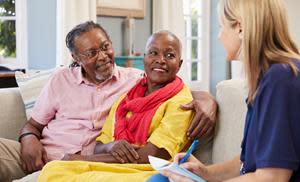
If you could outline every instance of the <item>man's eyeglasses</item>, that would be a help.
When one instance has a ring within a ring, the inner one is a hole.
[[[96,58],[99,54],[101,52],[106,53],[106,52],[111,50],[112,48],[111,43],[105,43],[101,48],[97,49],[95,49],[89,50],[83,53],[76,53],[79,55],[84,57],[88,59],[92,59]]]

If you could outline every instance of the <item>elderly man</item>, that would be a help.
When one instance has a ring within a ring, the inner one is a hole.
[[[61,160],[66,153],[86,155],[93,154],[94,148],[96,143],[95,139],[99,134],[104,122],[113,103],[118,97],[130,89],[143,75],[141,71],[130,68],[122,68],[115,65],[114,60],[114,51],[112,47],[112,43],[106,31],[98,24],[91,22],[85,22],[74,27],[68,34],[66,38],[66,44],[70,51],[74,60],[70,68],[61,68],[54,73],[42,91],[34,107],[31,117],[21,130],[19,140],[20,143],[4,139],[0,139],[0,181],[8,181],[22,177],[29,173],[40,170],[49,160]],[[186,109],[195,109],[197,113],[193,121],[187,135],[191,138],[203,136],[211,136],[214,126],[214,121],[216,110],[216,103],[209,94],[202,92],[197,96],[204,99],[198,99],[183,107]],[[205,105],[204,109],[200,108]]]

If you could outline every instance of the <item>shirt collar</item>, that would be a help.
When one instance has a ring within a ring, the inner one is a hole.
[[[75,68],[77,69],[73,71],[75,71],[74,74],[76,82],[76,84],[80,85],[82,83],[88,84],[89,85],[94,83],[89,82],[86,78],[85,79],[82,73],[82,69],[84,69],[80,66]],[[121,76],[117,73],[119,73],[118,69],[119,71],[118,65],[117,67],[115,63],[112,76],[103,82],[101,83],[108,82],[106,81],[112,80],[117,81],[120,77]]]

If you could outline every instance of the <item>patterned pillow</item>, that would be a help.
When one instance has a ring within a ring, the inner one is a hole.
[[[53,73],[55,69],[49,69],[51,70],[39,71],[30,71],[27,73],[19,72],[19,71],[15,73],[16,80],[19,87],[20,91],[25,107],[27,119],[31,118],[30,117],[30,114],[32,110],[36,100],[45,84],[48,80],[49,76]]]

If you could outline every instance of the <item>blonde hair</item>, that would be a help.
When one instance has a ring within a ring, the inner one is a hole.
[[[231,26],[234,27],[240,22],[243,30],[242,42],[240,54],[241,59],[243,60],[249,89],[248,98],[248,103],[253,103],[258,87],[258,83],[262,73],[266,72],[271,65],[275,63],[282,63],[289,66],[296,76],[298,69],[291,59],[296,59],[300,60],[300,57],[298,49],[296,45],[291,38],[288,28],[286,11],[282,0],[220,0],[219,7],[219,14],[223,20],[228,21]]]

